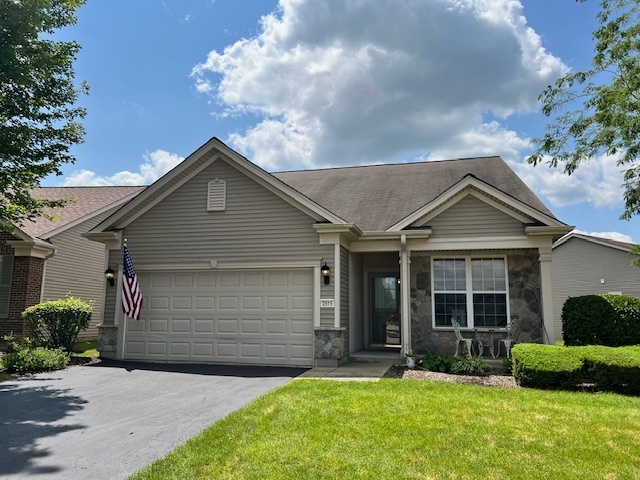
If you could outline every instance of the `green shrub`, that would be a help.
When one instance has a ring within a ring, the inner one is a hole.
[[[6,346],[6,352],[8,353],[19,350],[24,348],[28,348],[34,346],[33,342],[30,338],[14,333],[9,334],[2,336]]]
[[[422,356],[421,363],[423,367],[427,370],[431,371],[447,373],[451,371],[451,366],[457,357],[443,353],[430,353]]]
[[[615,323],[612,327],[613,333],[613,338],[609,345],[614,346],[640,345],[640,300],[628,296],[607,294],[602,296],[613,308],[617,315],[615,319]]]
[[[522,386],[545,389],[566,389],[573,390],[587,387],[600,391],[612,391],[631,394],[640,394],[640,346],[613,347],[599,346],[590,346],[568,347],[531,344],[518,344],[512,350],[513,366],[513,374],[517,383]]]
[[[513,362],[513,375],[517,383],[522,386],[545,389],[571,389],[581,382],[582,361],[579,356],[575,354],[575,350],[565,347],[535,344],[516,344],[512,349],[511,354]]]
[[[33,340],[37,345],[52,348],[62,348],[68,352],[71,351],[80,331],[88,327],[91,318],[92,302],[86,303],[68,294],[65,300],[48,301],[28,308],[22,313],[32,333]]]
[[[11,373],[17,373],[21,374],[57,370],[65,368],[69,362],[69,358],[66,352],[62,349],[50,349],[42,347],[37,347],[33,348],[22,348],[7,354],[3,358],[4,367]]]
[[[454,361],[451,365],[451,373],[474,375],[486,375],[491,371],[492,367],[483,359],[479,357],[459,356],[461,357],[454,357]]]
[[[562,316],[563,338],[566,346],[591,345],[610,345],[614,336],[611,326],[615,324],[616,312],[610,303],[603,297],[599,295],[587,295],[578,297],[569,297],[563,305]]]
[[[568,298],[563,307],[562,313],[563,335],[565,345],[570,346],[593,345],[602,345],[614,347],[628,345],[640,345],[640,300],[620,295],[588,295],[586,296]]]

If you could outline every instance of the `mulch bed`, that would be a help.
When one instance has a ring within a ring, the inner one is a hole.
[[[473,384],[477,385],[503,387],[504,388],[520,388],[516,383],[513,376],[504,374],[493,374],[481,376],[451,374],[445,373],[428,371],[421,368],[409,369],[403,366],[393,365],[383,377],[390,378],[400,378],[422,380],[441,381],[455,383]]]

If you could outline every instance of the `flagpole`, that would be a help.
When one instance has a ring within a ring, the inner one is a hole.
[[[124,317],[123,320],[123,333],[122,358],[123,360],[125,356],[126,344],[126,336],[127,318],[127,314],[123,312],[122,312]],[[121,277],[121,284],[124,280],[124,264],[123,267]],[[124,246],[123,251],[124,253],[124,247],[125,249],[127,244],[127,240],[125,237],[124,242]],[[120,299],[120,302],[122,306],[122,299]],[[121,292],[121,297],[122,295],[122,290]],[[121,309],[122,311],[122,307],[121,305]]]

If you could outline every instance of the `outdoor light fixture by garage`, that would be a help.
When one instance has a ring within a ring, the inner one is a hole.
[[[110,286],[114,286],[115,284],[115,271],[109,267],[105,272],[105,277],[109,283]]]
[[[321,268],[321,273],[323,277],[325,285],[329,285],[330,281],[330,269],[326,263],[326,261],[323,266]]]

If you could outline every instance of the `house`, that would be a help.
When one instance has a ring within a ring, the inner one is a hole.
[[[52,221],[41,216],[33,221],[25,221],[14,229],[12,234],[0,232],[0,337],[12,332],[24,335],[30,334],[21,315],[24,310],[43,301],[64,298],[67,293],[87,301],[95,301],[90,328],[80,333],[80,338],[97,338],[97,325],[102,316],[102,303],[104,292],[105,253],[102,246],[83,238],[81,234],[91,229],[146,187],[54,187],[36,189],[30,193],[38,199],[58,199],[66,196],[75,199],[72,203],[63,208],[50,211],[57,217]]]
[[[140,322],[121,315],[121,281],[107,290],[98,346],[104,357],[163,362],[191,362],[305,366],[342,364],[355,352],[377,348],[394,349],[398,352],[455,351],[451,317],[455,317],[469,334],[492,330],[497,336],[506,335],[506,323],[518,318],[520,340],[554,343],[551,277],[551,248],[553,241],[573,229],[557,219],[499,157],[288,172],[269,174],[214,137],[159,180],[88,233],[87,238],[104,243],[109,253],[109,263],[121,276],[124,239],[128,246],[144,298]]]
[[[562,309],[567,298],[586,295],[611,293],[640,298],[640,267],[634,266],[630,263],[638,256],[630,252],[633,244],[572,232],[556,241],[552,246],[554,273],[552,281],[554,297],[555,336],[557,340],[562,340]]]

